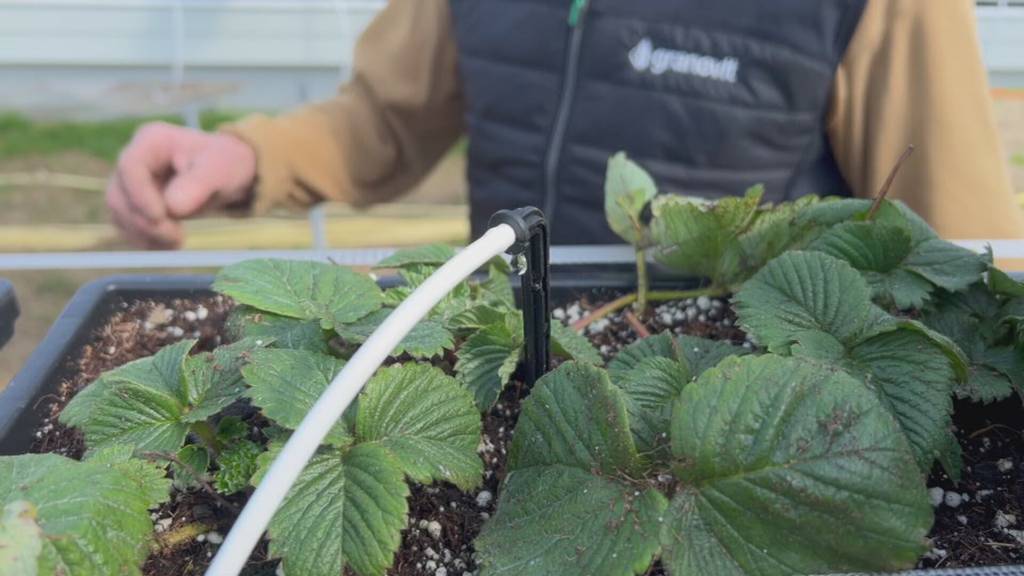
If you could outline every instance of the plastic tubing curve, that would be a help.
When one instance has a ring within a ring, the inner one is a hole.
[[[504,252],[517,241],[516,231],[507,224],[500,224],[489,229],[484,235],[461,251],[437,270],[393,311],[356,352],[315,403],[274,461],[235,522],[206,572],[205,576],[237,576],[283,500],[331,428],[362,389],[365,384],[398,344],[429,311],[458,284],[494,257]]]

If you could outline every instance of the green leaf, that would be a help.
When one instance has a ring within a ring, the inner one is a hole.
[[[446,350],[454,348],[454,337],[444,326],[441,322],[427,318],[417,323],[392,352],[392,356],[398,356],[407,353],[415,358],[429,358],[440,355]],[[341,325],[336,328],[337,333],[348,342],[354,344],[360,344],[366,341],[370,336],[394,310],[389,308],[382,308],[371,313],[365,317],[352,323]]]
[[[625,393],[629,423],[637,448],[641,454],[650,454],[657,460],[662,460],[662,451],[668,444],[668,433],[673,401],[687,384],[693,381],[690,372],[685,363],[667,358],[654,356],[643,360],[615,383]]]
[[[681,357],[681,353],[670,332],[664,332],[634,341],[620,350],[616,356],[608,363],[608,372],[613,382],[619,382],[625,377],[627,373],[634,369],[644,360],[651,357],[663,357],[677,360]]]
[[[709,278],[715,286],[724,286],[740,279],[750,271],[745,267],[740,236],[753,226],[764,190],[760,186],[748,190],[744,197],[726,197],[710,205],[706,201],[682,197],[660,196],[654,204],[654,219],[651,225],[652,234],[658,249],[655,253],[656,259],[664,265],[686,273]]]
[[[344,365],[344,361],[330,356],[308,351],[280,349],[261,349],[253,352],[250,363],[242,370],[243,376],[251,388],[245,393],[266,416],[278,424],[292,430],[296,429],[302,420]],[[329,444],[343,446],[351,443],[351,436],[342,421],[338,421],[324,440]]]
[[[635,246],[643,246],[649,242],[646,232],[646,227],[641,221],[641,214],[646,206],[657,194],[657,188],[653,180],[645,170],[629,159],[623,151],[612,156],[608,163],[604,189],[604,206],[606,219],[611,229],[625,241]]]
[[[906,269],[923,277],[935,285],[949,291],[960,291],[979,281],[988,266],[982,257],[967,249],[937,238],[933,238],[916,245],[904,264]]]
[[[203,353],[185,358],[183,368],[183,385],[186,404],[186,414],[182,417],[185,422],[197,422],[205,420],[239,399],[245,388],[240,370],[247,362],[252,352],[260,347],[263,342],[256,339],[248,338],[232,344],[218,347],[211,353]]]
[[[38,559],[37,570],[39,574],[66,574],[78,576],[140,575],[140,565],[148,555],[152,526],[148,509],[154,506],[152,487],[140,486],[139,466],[149,466],[149,478],[162,474],[160,467],[138,460],[126,467],[103,458],[79,462],[52,454],[0,457],[0,506],[5,508],[13,502],[28,502],[36,507],[36,523],[43,533],[42,549]],[[168,484],[164,480],[163,499],[167,497]]]
[[[25,501],[13,501],[4,506],[0,518],[0,574],[11,576],[37,576],[39,559],[43,546],[44,534],[36,521],[37,513],[35,506]]]
[[[1011,297],[1024,297],[1024,283],[1014,280],[1011,276],[994,266],[988,267],[988,286],[993,293],[1003,296]]]
[[[692,378],[697,378],[708,369],[713,367],[729,356],[740,356],[750,354],[749,350],[725,341],[720,341],[687,335],[676,336],[676,344],[680,353],[684,359]]]
[[[308,576],[337,576],[347,567],[360,576],[382,576],[390,565],[401,540],[401,532],[406,523],[408,489],[400,465],[385,448],[372,444],[356,445],[342,454],[337,449],[326,450],[315,456],[303,471],[269,525],[270,557],[281,557],[284,573]]]
[[[356,419],[356,433],[360,442],[375,442],[386,448],[394,455],[404,471],[414,481],[425,484],[435,481],[447,481],[466,491],[479,485],[483,472],[483,464],[476,451],[480,441],[481,420],[472,395],[455,380],[433,366],[409,363],[382,369],[370,381],[362,393]]]
[[[195,340],[187,340],[165,347],[152,356],[131,362],[106,373],[74,397],[60,414],[61,423],[81,428],[91,451],[114,444],[133,445],[138,451],[175,452],[183,445],[190,424],[207,419],[238,399],[244,388],[239,370],[255,347],[255,341],[248,339],[234,344],[220,347],[214,352],[188,356]]]
[[[821,253],[793,251],[776,258],[751,278],[734,297],[734,307],[741,324],[772,352],[787,353],[795,343],[822,350],[822,341],[833,341],[844,347],[854,344],[868,328],[876,323],[881,313],[871,302],[867,284],[860,274],[846,262]]]
[[[511,310],[489,304],[476,304],[466,309],[455,315],[449,320],[448,325],[451,329],[459,331],[474,331],[479,330],[491,325],[505,323],[507,315],[519,313]]]
[[[514,309],[515,304],[514,294],[510,279],[511,269],[508,263],[500,257],[495,257],[488,266],[487,279],[479,285],[482,299],[500,306]]]
[[[241,440],[228,447],[218,455],[217,463],[219,468],[214,478],[214,485],[218,492],[229,495],[245,489],[248,485],[250,479],[257,470],[257,460],[262,451],[260,446],[249,440]]]
[[[375,281],[367,276],[337,265],[319,262],[263,259],[246,261],[223,268],[217,276],[213,288],[241,303],[268,312],[302,320],[318,320],[326,331],[338,325],[355,321],[380,307],[382,300],[382,294]]]
[[[578,575],[615,575],[643,573],[658,549],[657,534],[658,519],[668,502],[655,490],[632,485],[623,478],[639,471],[640,463],[630,432],[623,393],[609,383],[607,374],[598,367],[568,361],[540,379],[523,404],[508,459],[508,473],[499,498],[498,511],[475,542],[483,574]]]
[[[485,327],[469,337],[456,352],[458,358],[455,366],[456,376],[460,383],[473,393],[477,407],[482,412],[487,410],[495,403],[517,367],[522,352],[523,342],[522,330],[516,330],[506,322]]]
[[[894,305],[899,309],[920,308],[929,297],[934,286],[927,279],[905,268],[905,262],[913,249],[911,236],[907,226],[877,222],[845,222],[832,227],[811,244],[809,249],[820,251],[845,261],[862,273],[870,286],[873,298],[885,305]]]
[[[513,472],[507,478],[499,497],[497,514],[485,526],[475,543],[482,576],[505,574],[527,574],[531,576],[618,576],[645,573],[659,547],[657,526],[668,502],[657,490],[637,488],[572,467],[555,465]]]
[[[234,416],[227,416],[222,418],[218,421],[215,434],[218,441],[227,444],[246,438],[249,432],[248,426],[241,418]]]
[[[633,472],[639,468],[639,461],[629,428],[626,412],[626,402],[622,392],[611,384],[605,371],[593,366],[572,362],[567,362],[539,379],[529,397],[523,401],[508,461],[509,471],[534,467],[562,465],[610,475]]]
[[[208,470],[210,462],[209,454],[205,448],[194,444],[184,446],[178,451],[176,457],[181,464],[174,462],[170,465],[173,477],[173,485],[176,490],[182,491],[195,489],[200,486],[200,481]]]
[[[751,279],[735,297],[735,308],[741,324],[772,351],[815,358],[846,370],[861,378],[868,387],[876,392],[899,422],[922,469],[926,471],[945,443],[949,430],[950,395],[963,363],[951,345],[913,322],[895,320],[871,304],[866,282],[848,263],[821,253],[790,252],[774,260]]]
[[[443,244],[429,244],[398,250],[375,265],[375,269],[403,268],[420,265],[441,266],[456,255],[453,247]]]
[[[847,358],[841,365],[849,372],[865,381],[877,394],[882,403],[896,418],[922,471],[927,472],[946,444],[951,431],[952,393],[955,386],[956,378],[947,356],[924,334],[908,330],[896,330],[872,337],[851,348]]]
[[[552,351],[555,355],[567,359],[595,365],[601,365],[603,360],[599,352],[586,337],[556,319],[552,319],[550,323],[551,331],[551,343]]]
[[[683,391],[676,404],[672,426],[672,449],[679,461],[678,472],[687,487],[676,495],[666,516],[662,537],[663,561],[671,574],[761,575],[812,574],[852,571],[891,571],[912,566],[923,551],[933,516],[920,475],[893,418],[862,384],[844,373],[806,362],[769,355],[728,359]]]
[[[138,495],[146,499],[148,508],[153,508],[168,500],[170,485],[163,466],[150,461],[135,458],[135,451],[132,446],[123,444],[107,446],[101,449],[93,451],[87,455],[85,460],[92,465],[114,469],[120,474],[135,484]]]
[[[329,353],[327,333],[322,329],[318,320],[300,320],[257,310],[240,304],[229,315],[227,322],[227,330],[235,339],[252,338],[269,342],[272,347],[310,350],[323,353]]]
[[[153,356],[136,360],[106,373],[75,396],[61,412],[60,421],[66,425],[81,428],[90,449],[99,449],[112,444],[126,444],[135,446],[138,451],[175,452],[183,445],[188,429],[183,381],[182,365],[195,340],[186,340],[163,348]]]

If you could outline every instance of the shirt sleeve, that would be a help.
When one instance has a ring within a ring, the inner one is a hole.
[[[307,206],[322,200],[338,200],[360,205],[389,200],[409,190],[431,169],[463,131],[461,95],[458,79],[456,53],[447,0],[391,0],[360,37],[355,50],[353,77],[333,99],[274,117],[255,115],[221,128],[251,144],[257,153],[257,178],[252,207],[256,213],[275,205]]]
[[[1024,238],[1024,215],[1014,202],[1005,156],[998,138],[985,68],[981,59],[972,0],[868,0],[862,19],[836,75],[828,122],[828,134],[838,165],[857,196],[874,197],[906,146],[913,145],[916,151],[903,166],[890,191],[890,197],[903,200],[948,239]]]

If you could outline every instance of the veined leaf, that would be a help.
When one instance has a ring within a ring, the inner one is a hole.
[[[166,471],[162,465],[156,465],[152,462],[133,457],[136,453],[133,446],[122,444],[108,446],[90,453],[84,460],[91,465],[116,470],[120,475],[134,483],[138,496],[146,500],[147,507],[153,508],[168,500],[170,483],[166,476]]]
[[[866,282],[848,263],[822,253],[808,252],[790,252],[774,260],[746,283],[734,300],[739,322],[771,350],[779,353],[810,357],[853,373],[878,395],[900,424],[921,468],[926,471],[946,443],[949,432],[950,394],[963,367],[962,361],[950,343],[911,322],[894,320],[871,303]]]
[[[600,354],[586,337],[556,319],[551,319],[550,324],[552,353],[563,358],[599,366],[603,361]]]
[[[908,330],[897,330],[872,337],[852,347],[847,357],[840,365],[850,373],[866,382],[878,395],[883,404],[897,419],[922,471],[929,470],[933,461],[940,455],[951,434],[952,393],[955,386],[956,378],[947,355],[924,334]]]
[[[183,384],[186,413],[182,419],[187,422],[197,422],[205,420],[237,400],[244,391],[244,383],[240,369],[247,363],[251,353],[259,348],[264,341],[250,338],[235,343],[218,347],[211,353],[204,353],[186,357],[183,366]]]
[[[741,356],[750,354],[749,350],[724,341],[719,341],[688,335],[678,335],[675,340],[680,353],[685,360],[692,378],[696,379],[708,369],[713,367],[729,356]]]
[[[62,411],[60,419],[64,424],[81,428],[91,451],[115,444],[133,445],[139,451],[175,452],[182,446],[191,423],[205,420],[239,398],[243,390],[240,368],[255,348],[255,340],[247,339],[234,344],[220,347],[214,352],[188,356],[195,340],[186,340],[164,347],[153,356],[137,360],[105,373],[75,396]]]
[[[608,364],[608,370],[613,382],[618,382],[627,377],[628,373],[647,358],[660,357],[672,359],[683,363],[693,379],[697,378],[706,370],[716,365],[727,356],[750,354],[748,350],[724,341],[716,341],[689,335],[681,335],[674,338],[671,333],[666,331],[631,343],[622,349]]]
[[[668,445],[669,424],[674,400],[682,390],[692,379],[689,369],[685,363],[665,357],[655,356],[643,360],[615,383],[625,393],[629,423],[636,446],[640,453],[659,461],[664,460],[664,450]]]
[[[42,546],[36,567],[38,574],[66,574],[78,576],[107,576],[111,574],[140,575],[140,566],[148,554],[152,525],[148,509],[155,506],[153,485],[147,485],[155,476],[162,476],[162,470],[156,466],[136,459],[127,466],[102,458],[79,462],[52,454],[34,455],[0,457],[0,508],[16,502],[29,502],[36,508],[36,523],[42,531]],[[148,467],[147,480],[141,484],[140,467]],[[169,482],[162,480],[163,500],[167,497]]]
[[[487,279],[479,284],[480,299],[513,310],[515,306],[514,294],[510,280],[511,268],[507,262],[501,257],[495,257],[487,267]]]
[[[1012,298],[1019,298],[1024,297],[1024,283],[1016,281],[1006,273],[991,265],[988,269],[988,285],[992,293]]]
[[[772,352],[789,353],[792,346],[798,344],[822,350],[824,345],[813,341],[831,341],[843,348],[854,344],[868,328],[876,323],[882,312],[872,305],[867,284],[858,272],[844,261],[819,253],[793,251],[778,257],[755,275],[734,297],[734,308],[742,325]]]
[[[506,574],[526,574],[533,576],[618,576],[644,573],[658,549],[658,522],[668,504],[663,496],[654,489],[639,490],[608,478],[596,476],[575,467],[555,465],[512,472],[507,478],[499,499],[497,515],[487,523],[475,543],[482,576]]]
[[[294,430],[344,365],[344,361],[327,355],[299,350],[277,349],[263,349],[254,352],[249,365],[242,369],[242,373],[250,388],[245,393],[266,416],[281,426]],[[348,445],[353,440],[342,419],[332,429],[325,441],[330,444],[340,446]]]
[[[1005,327],[999,321],[998,301],[981,288],[973,286],[968,292],[944,296],[936,306],[925,314],[924,321],[928,326],[952,339],[968,358],[969,366],[967,377],[956,389],[957,396],[979,402],[988,403],[1005,398],[1012,394],[1017,377],[1016,388],[1022,389],[1024,374],[1024,355],[1005,334]]]
[[[930,230],[924,231],[916,228],[907,212],[887,203],[889,215],[870,222],[855,219],[837,224],[826,230],[808,249],[820,251],[846,261],[863,274],[871,287],[873,297],[883,305],[894,305],[899,309],[921,308],[936,286],[951,291],[963,290],[978,280],[987,265],[982,258],[973,252],[937,238]]]
[[[39,559],[43,547],[44,535],[36,521],[37,513],[34,505],[26,501],[14,501],[4,505],[0,519],[0,574],[7,576],[37,576]]]
[[[324,353],[329,353],[327,333],[322,329],[318,320],[301,320],[260,311],[248,306],[238,305],[229,315],[227,322],[227,329],[236,339],[251,338],[271,342],[270,347],[301,349]]]
[[[233,494],[244,489],[249,485],[249,481],[258,468],[257,459],[263,451],[260,446],[249,440],[238,440],[220,453],[217,462],[219,468],[214,477],[214,485],[218,492],[227,495]]]
[[[540,378],[528,398],[524,400],[509,455],[508,466],[510,470],[559,465],[572,466],[587,471],[596,471],[608,475],[637,471],[639,464],[636,451],[629,429],[626,413],[626,403],[622,392],[611,384],[606,373],[600,368],[574,362],[567,362]]]
[[[522,353],[523,341],[523,331],[505,321],[485,327],[469,337],[456,352],[458,359],[455,366],[456,376],[460,383],[473,393],[479,411],[487,411],[495,402],[515,371]]]
[[[356,420],[356,433],[360,442],[375,442],[388,449],[408,476],[417,482],[448,481],[466,491],[480,484],[483,472],[483,464],[476,451],[480,441],[481,420],[472,395],[455,380],[430,365],[406,364],[382,369],[370,381],[361,395]]]
[[[100,376],[97,380],[81,391],[69,402],[60,415],[60,422],[81,429],[91,450],[114,444],[126,444],[134,446],[140,451],[174,452],[183,445],[189,425],[186,421],[186,395],[183,389],[183,363],[195,340],[186,340],[163,348],[153,356],[136,360]]]
[[[170,465],[173,478],[173,485],[176,490],[183,491],[198,488],[209,467],[210,460],[208,451],[204,448],[194,444],[184,446],[175,454],[180,463],[174,462]]]
[[[629,159],[624,152],[618,152],[608,161],[605,183],[604,206],[606,219],[611,229],[625,241],[635,246],[643,246],[649,243],[646,232],[646,227],[641,221],[641,214],[646,206],[657,194],[657,188],[653,180],[645,170]]]
[[[427,318],[417,323],[392,352],[393,357],[407,353],[415,358],[429,358],[442,354],[444,350],[454,348],[454,337],[441,322]],[[354,344],[360,344],[366,341],[370,336],[394,310],[389,308],[381,308],[355,322],[338,326],[336,330],[339,335],[348,342]]]
[[[623,348],[618,353],[608,364],[608,372],[613,382],[619,382],[632,370],[638,366],[643,360],[653,357],[661,357],[678,360],[682,357],[679,348],[674,341],[671,333],[666,331],[652,336],[634,341]]]
[[[763,195],[763,187],[750,188],[743,198],[724,198],[712,204],[682,197],[662,196],[654,203],[654,219],[651,225],[652,234],[658,249],[655,253],[657,260],[667,266],[694,275],[710,278],[714,285],[723,286],[741,278],[746,271],[743,266],[743,257],[739,236],[751,228],[757,216],[758,206]]]
[[[456,255],[453,247],[445,244],[430,244],[413,247],[400,249],[379,262],[374,268],[378,269],[399,268],[421,265],[440,266]]]
[[[384,576],[401,541],[401,532],[406,522],[408,489],[398,462],[385,448],[374,444],[361,444],[346,450],[327,449],[315,456],[303,471],[269,525],[270,556],[282,558],[284,573],[311,576],[336,576],[343,573],[346,566],[360,576]]]
[[[904,264],[906,269],[923,277],[935,285],[949,291],[960,291],[977,282],[988,267],[984,259],[974,252],[938,238],[932,238],[916,245]]]
[[[318,320],[326,331],[338,325],[355,321],[380,307],[382,300],[382,294],[376,283],[369,277],[341,266],[321,262],[263,259],[246,261],[223,268],[215,280],[213,288],[241,303],[263,311],[302,320]]]
[[[483,574],[527,574],[539,576],[608,575],[637,574],[646,570],[658,548],[657,524],[667,502],[656,490],[635,487],[619,478],[638,468],[639,460],[629,431],[623,394],[611,385],[603,369],[569,361],[539,380],[530,396],[523,403],[509,458],[509,473],[499,498],[498,511],[475,542]]]
[[[918,471],[894,419],[860,383],[844,373],[806,362],[769,355],[728,359],[682,391],[673,414],[672,445],[686,489],[677,494],[665,519],[662,541],[664,562],[671,574],[761,575],[812,574],[852,571],[890,571],[914,565],[924,546],[933,515]]]

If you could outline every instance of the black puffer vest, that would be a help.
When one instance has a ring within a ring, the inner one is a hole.
[[[808,194],[849,195],[849,191],[833,160],[824,125],[833,77],[868,0],[450,0],[457,40],[469,138],[469,173],[473,235],[481,234],[491,213],[502,208],[532,205],[542,208],[550,220],[555,244],[619,243],[603,216],[603,183],[607,159],[621,149],[651,173],[661,191],[714,198],[739,194],[752,184],[765,183],[767,201],[780,201]]]

